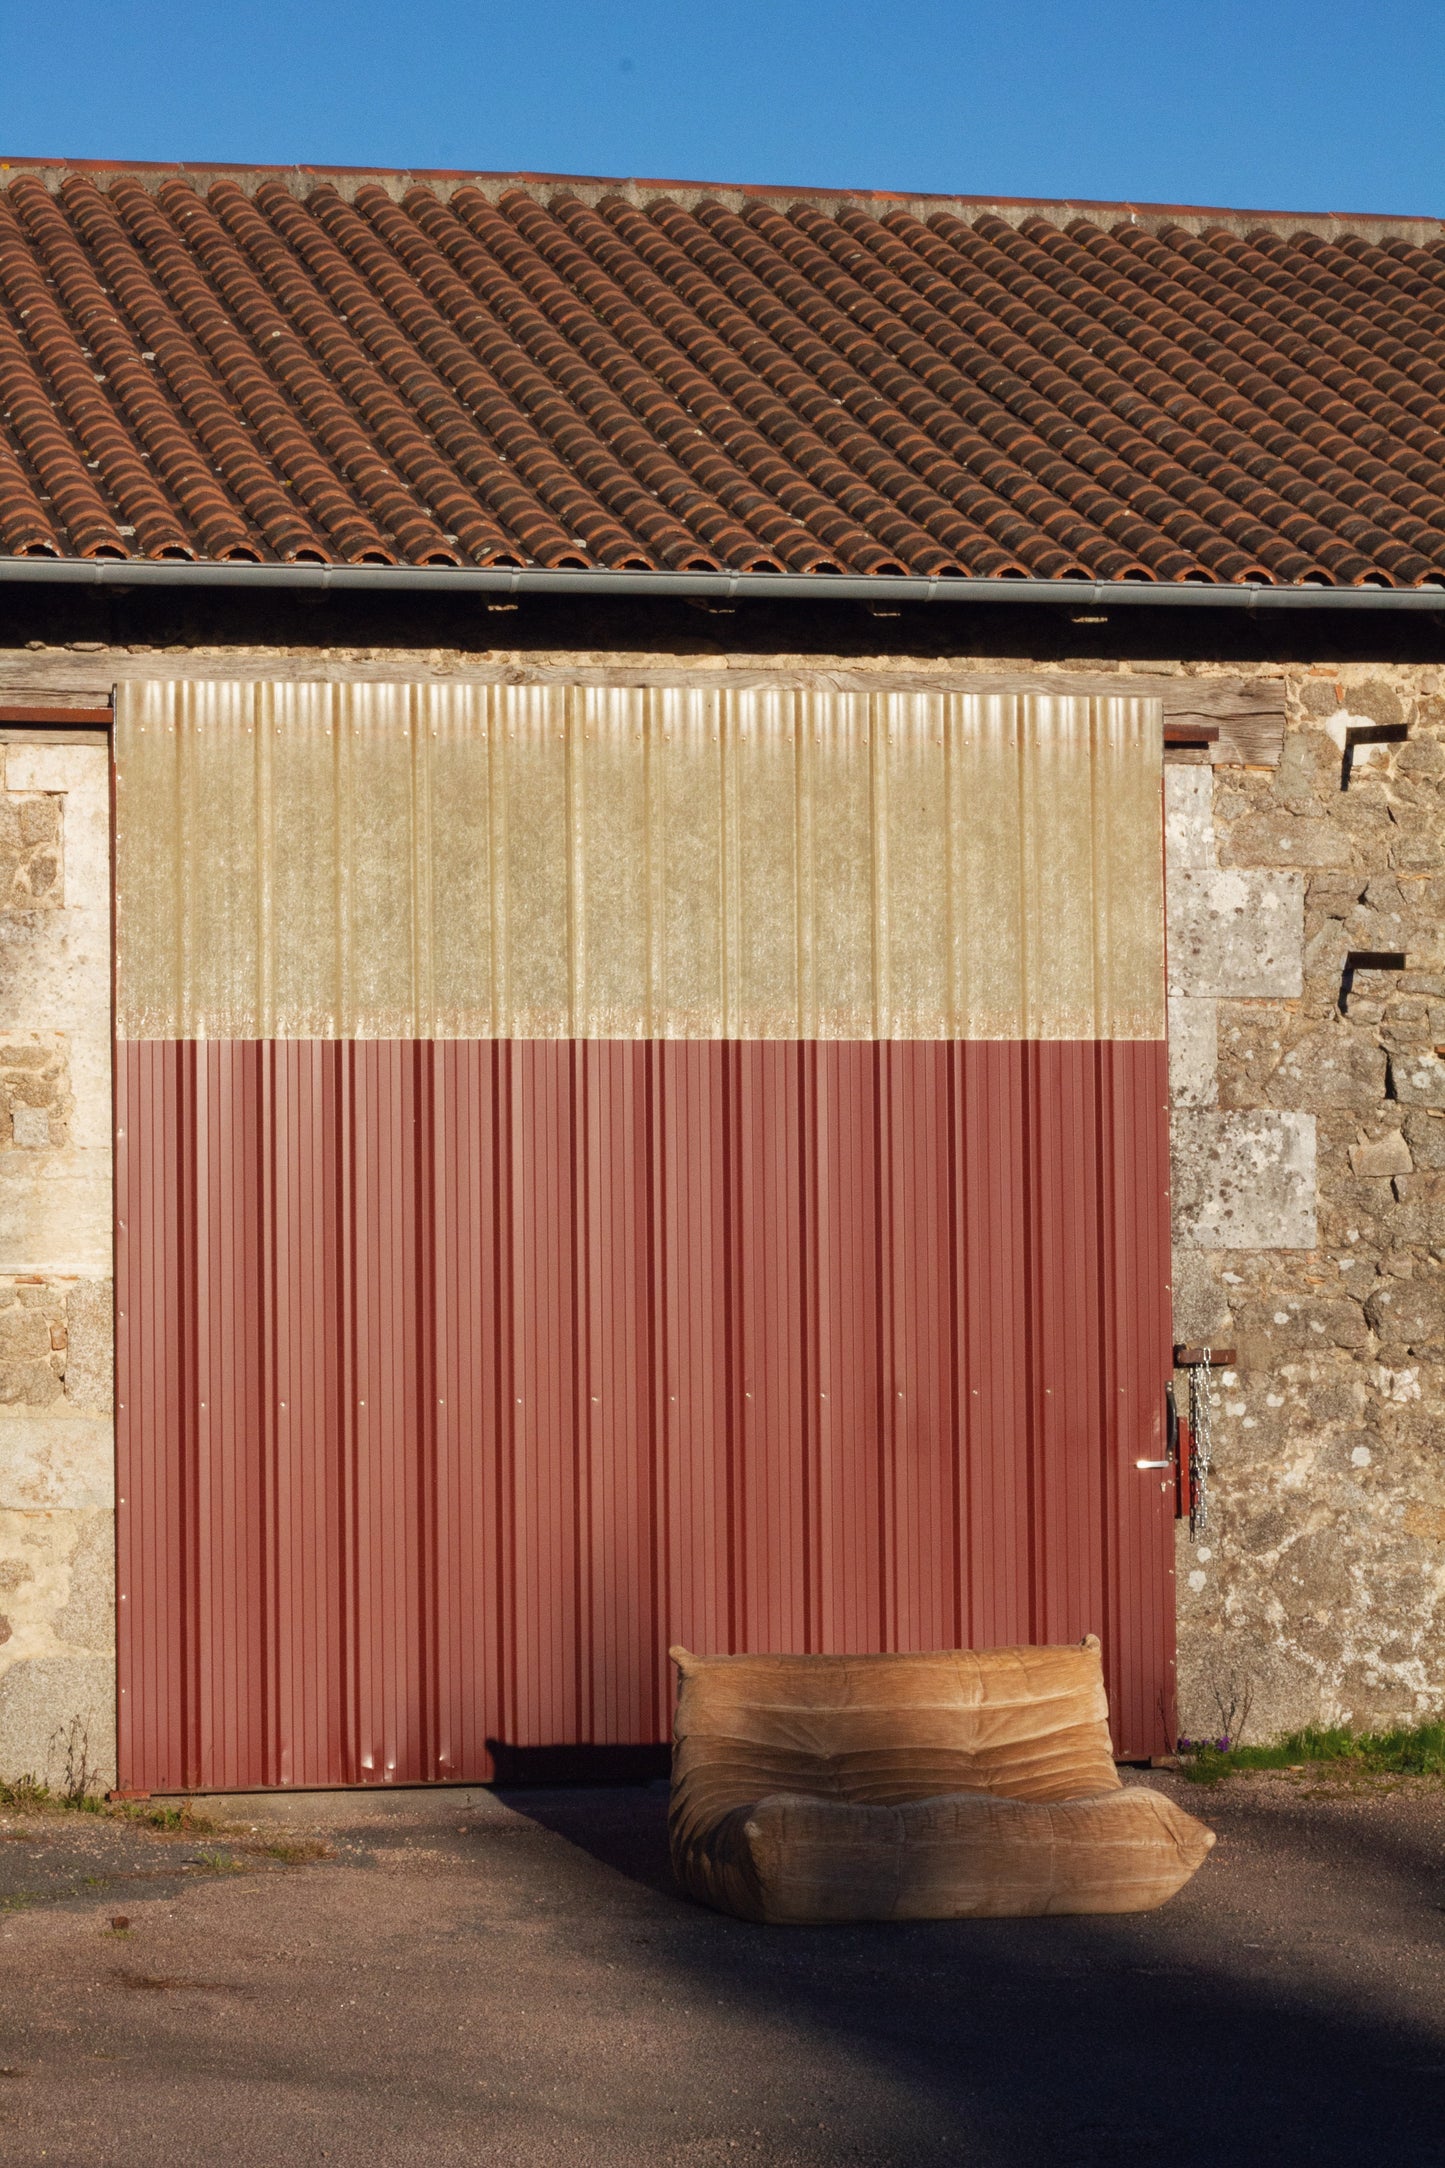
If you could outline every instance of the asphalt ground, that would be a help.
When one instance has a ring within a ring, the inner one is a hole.
[[[0,2162],[102,2168],[183,2164],[596,2164],[770,2163],[782,2168],[951,2163],[1067,2168],[1130,2158],[1173,2163],[1445,2162],[1445,1787],[1422,1780],[1344,1787],[1312,1776],[1235,1778],[1208,1792],[1161,1774],[1150,1778],[1213,1823],[1222,1841],[1193,1883],[1160,1913],[1138,1917],[800,1929],[760,1928],[700,1911],[674,1893],[666,1863],[664,1788],[230,1801],[225,1834],[163,1833],[77,1813],[0,1817]]]

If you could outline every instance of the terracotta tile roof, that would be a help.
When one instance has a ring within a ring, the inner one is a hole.
[[[1349,221],[1086,206],[1025,206],[544,179],[29,166],[0,172],[0,554],[1066,578],[1412,586],[1445,583],[1445,228],[1427,222]]]

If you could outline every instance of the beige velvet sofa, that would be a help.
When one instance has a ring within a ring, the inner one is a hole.
[[[682,1888],[702,1903],[750,1920],[793,1923],[1143,1911],[1159,1906],[1192,1876],[1215,1841],[1211,1831],[1156,1790],[1121,1782],[1112,1757],[1099,1645],[1092,1636],[1080,1646],[873,1656],[697,1656],[680,1647],[670,1652],[679,1674],[670,1819],[671,1856]]]

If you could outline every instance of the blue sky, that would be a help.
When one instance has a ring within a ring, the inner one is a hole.
[[[1434,0],[1225,0],[1196,5],[1140,0],[725,0],[273,0],[12,0],[0,5],[0,155],[539,171],[1356,212],[1445,214],[1445,6]]]

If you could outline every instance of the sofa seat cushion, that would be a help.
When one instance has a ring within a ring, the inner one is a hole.
[[[794,1794],[777,1794],[733,1811],[674,1854],[684,1889],[700,1902],[750,1920],[786,1924],[1137,1912],[1159,1907],[1191,1877],[1214,1843],[1213,1833],[1161,1794],[1142,1786],[1110,1789],[1080,1800],[1031,1802],[976,1793],[951,1795],[888,1806],[856,1805]]]

